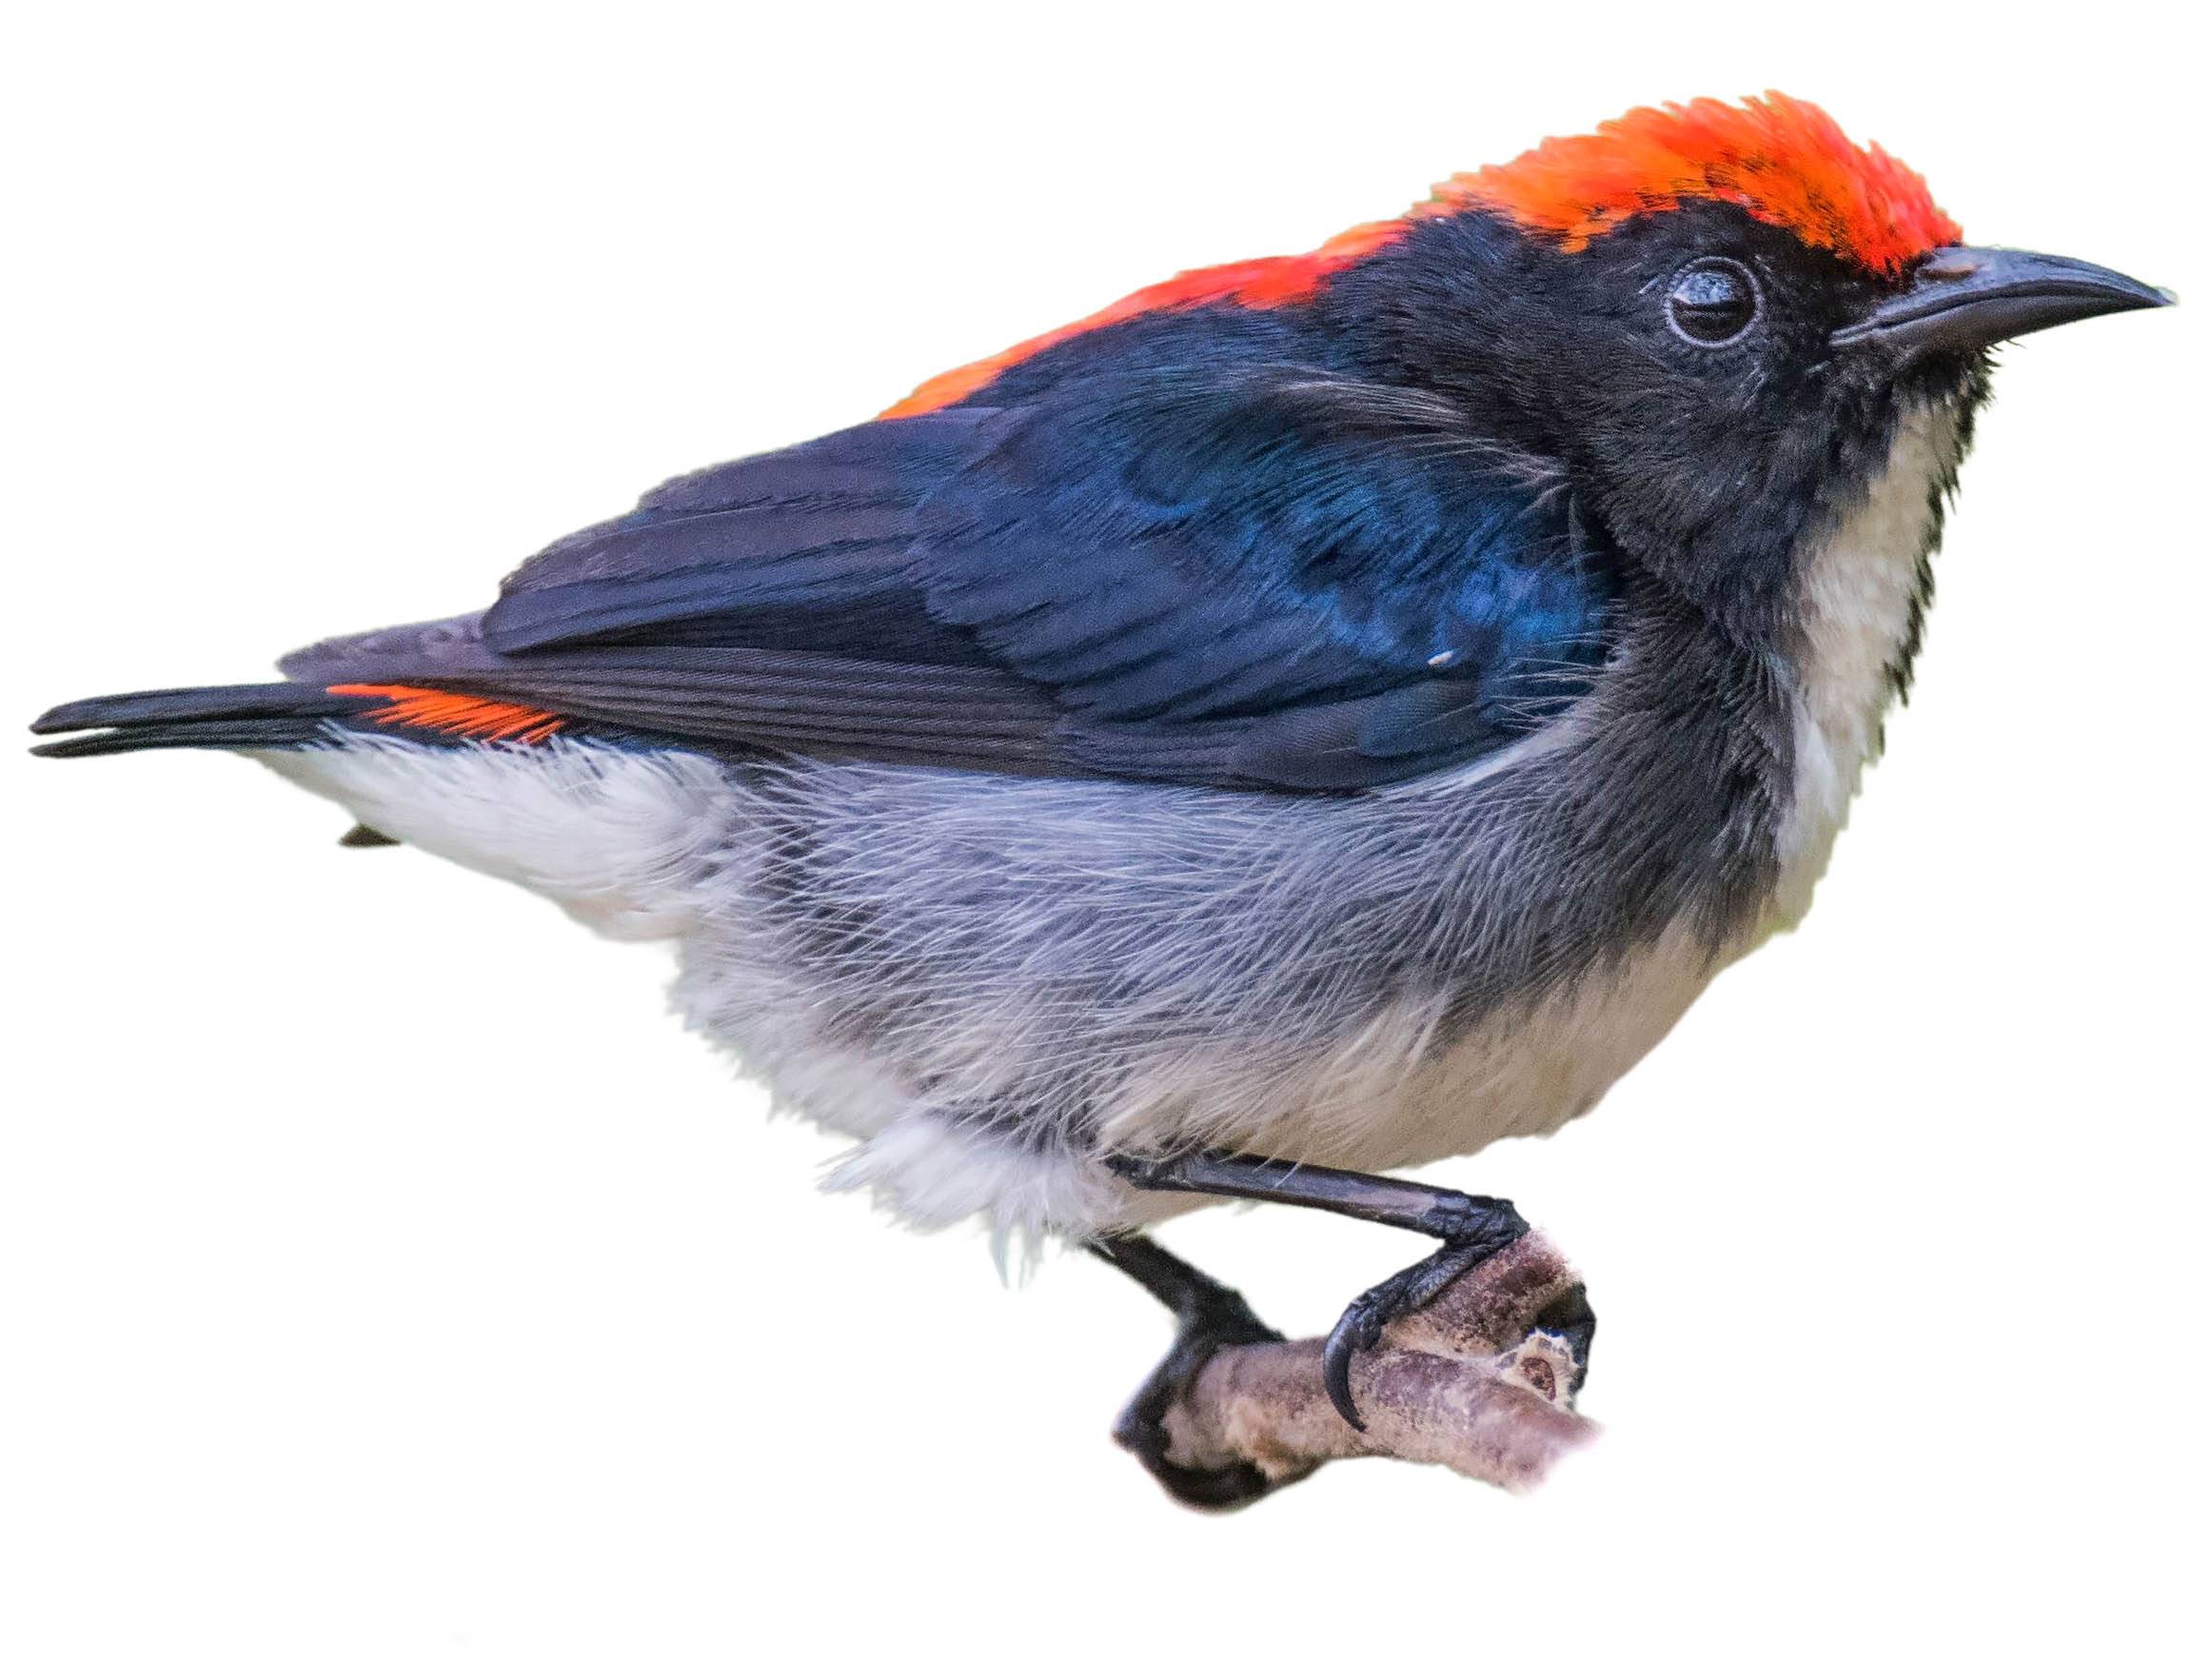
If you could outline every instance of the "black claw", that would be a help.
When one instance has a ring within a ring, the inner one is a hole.
[[[1340,1415],[1358,1432],[1364,1433],[1367,1426],[1355,1408],[1351,1390],[1350,1370],[1353,1355],[1373,1346],[1375,1336],[1359,1332],[1359,1310],[1356,1303],[1346,1310],[1323,1345],[1323,1373],[1326,1392]]]
[[[1483,1230],[1475,1242],[1451,1243],[1353,1299],[1323,1346],[1323,1373],[1326,1392],[1341,1416],[1357,1432],[1366,1432],[1366,1425],[1353,1404],[1350,1372],[1353,1355],[1373,1348],[1389,1323],[1424,1306],[1448,1285],[1528,1231],[1515,1215],[1510,1227],[1495,1224]]]
[[[1569,1391],[1570,1399],[1578,1393],[1587,1375],[1597,1319],[1582,1286],[1577,1285],[1563,1294],[1536,1315],[1532,1323],[1534,1329],[1548,1332],[1558,1337],[1569,1350],[1575,1363],[1574,1380]]]

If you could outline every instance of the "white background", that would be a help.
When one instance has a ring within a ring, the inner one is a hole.
[[[1439,1175],[1515,1196],[1584,1266],[1603,1320],[1588,1408],[1610,1432],[1539,1495],[1516,1501],[1429,1470],[1343,1467],[1230,1520],[1174,1510],[1105,1432],[1168,1332],[1133,1287],[1069,1256],[1005,1291],[973,1233],[918,1239],[812,1184],[832,1144],[781,1121],[661,1010],[662,957],[597,941],[539,902],[409,852],[340,853],[333,810],[231,759],[170,754],[68,767],[5,760],[10,994],[0,1207],[0,1649],[13,1655],[689,1654],[851,1650],[1742,1652],[2178,1650],[2203,1641],[2205,1019],[2203,313],[2192,307],[2071,327],[2009,350],[1946,549],[1926,665],[1807,927],[1726,977],[1595,1117]],[[670,473],[862,419],[921,380],[1187,266],[1307,246],[1420,196],[1432,179],[1653,99],[1784,87],[1908,158],[1977,237],[2093,258],[2202,296],[2203,154],[2195,56],[2135,12],[2037,26],[2024,12],[1585,5],[1533,27],[1471,3],[1432,8],[1031,9],[966,21],[745,9],[58,6],[5,42],[7,708],[106,690],[256,678],[278,650],[331,631],[472,607],[520,557]],[[1410,1244],[1326,1217],[1217,1212],[1167,1232],[1280,1322],[1316,1330]]]

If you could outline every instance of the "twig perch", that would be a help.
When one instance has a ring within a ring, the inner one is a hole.
[[[1353,1360],[1352,1385],[1368,1430],[1357,1432],[1339,1415],[1323,1391],[1320,1338],[1231,1347],[1216,1353],[1184,1385],[1162,1416],[1168,1461],[1185,1470],[1213,1471],[1246,1466],[1257,1472],[1255,1496],[1298,1480],[1332,1459],[1379,1455],[1441,1466],[1511,1491],[1538,1485],[1560,1455],[1592,1438],[1597,1428],[1572,1409],[1583,1368],[1572,1345],[1586,1349],[1590,1319],[1579,1282],[1563,1256],[1542,1235],[1531,1233],[1452,1283],[1427,1307],[1390,1325],[1376,1348]]]

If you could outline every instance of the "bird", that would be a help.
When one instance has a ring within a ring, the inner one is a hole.
[[[1658,1041],[1717,973],[1803,917],[1918,651],[1943,520],[2003,340],[2174,296],[2086,262],[1968,244],[1919,174],[1807,102],[1772,93],[1649,107],[1447,181],[1414,207],[1290,254],[1189,271],[937,380],[845,430],[679,477],[522,563],[480,611],[330,639],[283,659],[280,681],[89,698],[34,722],[52,757],[189,747],[242,752],[351,814],[350,845],[407,844],[538,892],[610,937],[676,940],[675,1005],[785,1107],[844,1137],[826,1185],[865,1192],[917,1228],[981,1219],[996,1242],[1062,1239],[1125,1271],[1176,1315],[1175,1343],[1121,1421],[1122,1438],[1187,1502],[1225,1507],[1252,1496],[1256,1472],[1175,1470],[1159,1420],[1176,1387],[1222,1347],[1274,1338],[1239,1295],[1152,1237],[1162,1220],[1221,1199],[1305,1206],[1420,1234],[1431,1254],[1351,1300],[1321,1357],[1327,1394],[1357,1428],[1356,1362],[1388,1324],[1529,1230],[1514,1205],[1397,1173],[1578,1118]],[[1588,1354],[1588,1304],[1555,1313]]]

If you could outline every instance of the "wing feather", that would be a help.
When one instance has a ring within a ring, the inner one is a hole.
[[[563,539],[521,566],[481,616],[327,642],[286,661],[287,673],[325,683],[406,681],[515,701],[616,729],[733,749],[1294,791],[1358,789],[1467,761],[1531,731],[1584,691],[1603,663],[1617,582],[1610,548],[1580,518],[1555,469],[1488,443],[1444,400],[1285,365],[1148,371],[1004,408],[960,407],[860,427],[670,482],[623,517]]]

